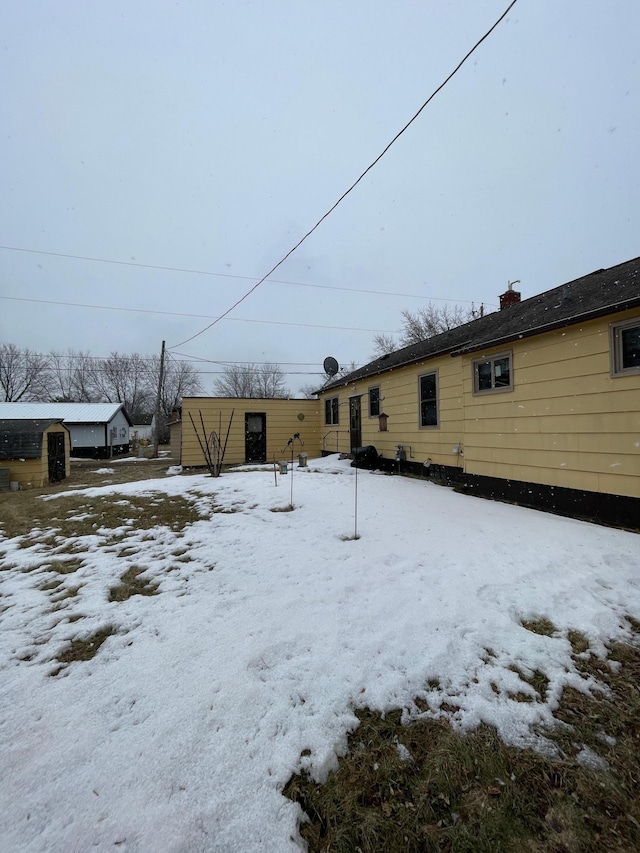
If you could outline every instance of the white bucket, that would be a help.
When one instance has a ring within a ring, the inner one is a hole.
[[[13,491],[18,491],[19,489],[19,482],[17,481],[11,481],[10,484],[10,490]]]

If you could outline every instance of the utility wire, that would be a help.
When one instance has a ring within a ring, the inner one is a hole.
[[[190,268],[181,268],[108,259],[46,251],[4,245],[0,245],[0,249],[10,251],[87,261],[99,263],[112,264],[150,269],[216,277],[221,277],[242,280],[256,281],[255,277],[208,271]],[[294,281],[270,279],[270,283],[299,287],[331,290],[425,300],[474,304],[474,300],[454,299],[446,297],[428,296],[418,294],[390,292],[378,290],[306,283]],[[201,315],[174,315],[178,316],[203,316]],[[169,314],[172,312],[161,312]]]
[[[405,125],[392,139],[383,150],[355,181],[338,199],[334,204],[298,242],[262,278],[228,309],[215,320],[200,331],[170,348],[174,349],[193,340],[211,328],[223,319],[245,300],[277,269],[284,263],[356,187],[381,159],[398,139],[410,126],[439,92],[444,88],[477,49],[481,45],[503,20],[514,6],[518,0],[513,0],[490,28],[475,44],[467,53],[454,69],[434,91]]]
[[[119,308],[120,307],[37,299],[20,297],[0,296],[0,299],[15,301],[71,307],[90,308],[101,310],[117,311],[163,315],[177,317],[208,318],[212,315],[168,312],[151,309]],[[334,326],[294,322],[233,317],[229,320],[239,322],[323,329],[339,331],[393,334],[399,330],[386,330],[350,327]],[[213,325],[226,316],[215,318]]]

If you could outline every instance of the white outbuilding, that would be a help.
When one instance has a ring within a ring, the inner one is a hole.
[[[70,435],[72,457],[106,458],[129,453],[131,420],[122,403],[39,403],[1,402],[0,407],[0,421],[35,420],[57,419],[63,422]]]

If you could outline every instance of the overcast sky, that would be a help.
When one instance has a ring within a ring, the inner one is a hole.
[[[327,354],[342,363],[370,361],[375,331],[393,332],[401,326],[401,311],[444,300],[494,309],[509,280],[519,279],[523,298],[639,255],[640,141],[640,4],[635,0],[522,0],[349,196],[272,277],[212,329],[179,347],[237,301],[288,252],[368,166],[507,7],[508,0],[142,0],[22,0],[0,0],[0,340],[40,351],[79,349],[98,355],[120,352],[158,353],[163,339],[175,354],[222,361],[280,362],[292,392],[315,379]],[[55,256],[72,254],[119,264]],[[210,392],[215,373],[203,376]]]

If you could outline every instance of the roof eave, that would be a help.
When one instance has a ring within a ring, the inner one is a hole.
[[[454,349],[450,353],[452,357],[468,354],[537,335],[574,325],[601,317],[623,312],[640,306],[640,298],[634,298],[622,303],[618,302],[614,304],[582,313],[571,317],[561,319],[529,329],[523,330],[492,339],[483,341],[467,346]]]

